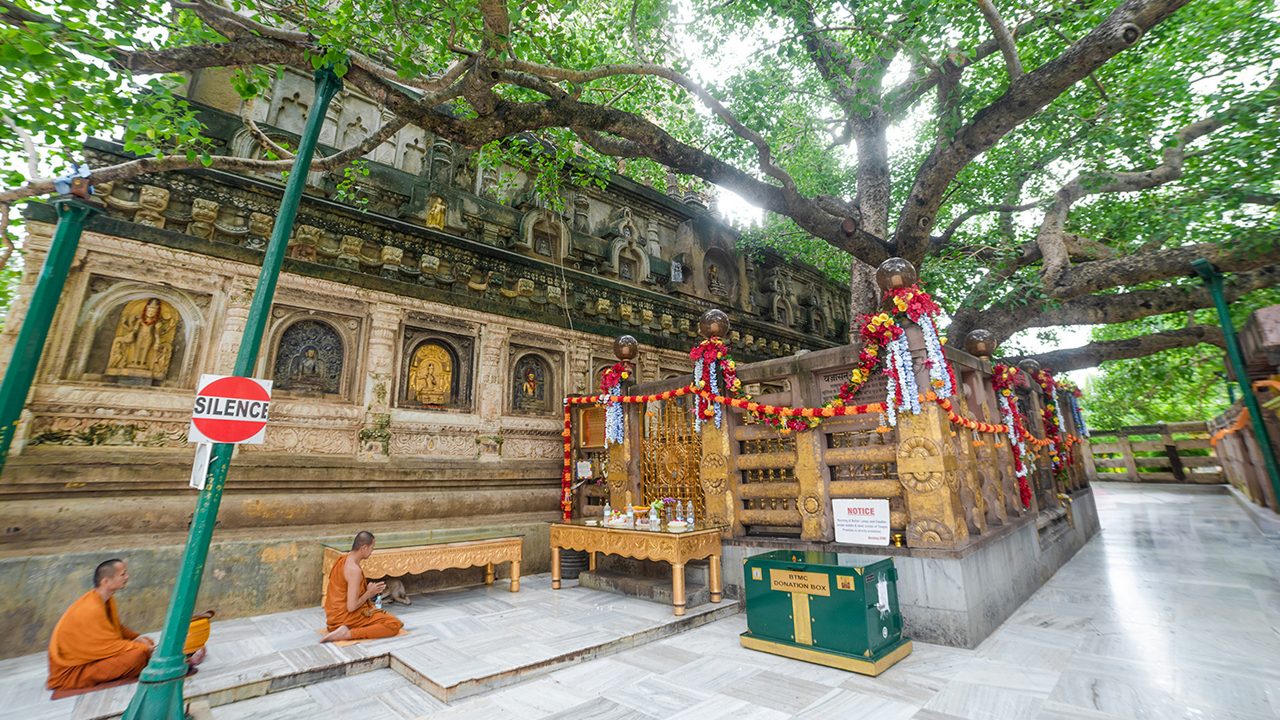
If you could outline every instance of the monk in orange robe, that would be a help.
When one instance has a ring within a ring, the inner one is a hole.
[[[375,539],[372,533],[361,531],[356,535],[350,552],[340,557],[331,570],[328,581],[325,608],[328,632],[320,642],[384,638],[396,636],[403,626],[402,622],[389,613],[374,607],[372,599],[386,590],[384,582],[367,582],[360,564],[373,553]]]
[[[100,563],[94,574],[95,587],[76,600],[63,615],[53,630],[49,647],[49,673],[47,688],[55,690],[85,689],[104,683],[138,676],[146,665],[155,647],[154,642],[123,625],[120,620],[114,594],[128,584],[127,564],[119,558]]]

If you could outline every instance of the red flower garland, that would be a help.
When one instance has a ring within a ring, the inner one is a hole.
[[[1046,370],[1041,370],[1032,375],[1044,394],[1044,406],[1041,412],[1046,440],[1051,441],[1050,448],[1050,454],[1051,465],[1055,478],[1065,480],[1067,468],[1070,463],[1070,457],[1063,452],[1068,448],[1064,446],[1061,430],[1058,421],[1056,405],[1058,401],[1056,392],[1058,385],[1052,373]]]
[[[1003,397],[1009,408],[1013,426],[1007,431],[1013,435],[1014,442],[1010,443],[1015,473],[1018,483],[1020,499],[1024,508],[1029,508],[1032,495],[1028,479],[1028,471],[1022,455],[1022,444],[1030,438],[1026,430],[1022,415],[1015,396],[1013,388],[1018,379],[1020,371],[1015,367],[997,363],[993,369],[992,383],[995,391]]]

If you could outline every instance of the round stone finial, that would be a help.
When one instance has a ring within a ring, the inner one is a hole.
[[[916,268],[907,260],[898,257],[894,257],[886,260],[879,265],[876,271],[876,281],[881,291],[886,292],[893,289],[908,287],[915,284],[919,278]]]
[[[966,336],[964,347],[965,351],[977,357],[985,359],[989,358],[992,354],[996,346],[994,336],[990,331],[983,329],[975,329]]]
[[[712,309],[707,311],[700,317],[698,325],[700,334],[705,338],[709,339],[715,337],[727,337],[730,330],[730,320],[726,313],[718,309]]]
[[[1019,369],[1031,375],[1033,375],[1041,370],[1041,366],[1039,362],[1031,358],[1026,358],[1019,362],[1018,365]]]
[[[622,335],[617,338],[614,343],[614,351],[615,357],[622,361],[631,361],[635,359],[638,354],[638,342],[632,335]]]

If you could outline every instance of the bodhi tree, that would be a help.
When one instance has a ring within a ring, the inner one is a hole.
[[[11,204],[53,191],[40,170],[73,160],[85,135],[119,135],[137,160],[92,171],[95,182],[203,165],[237,171],[286,170],[289,154],[246,120],[268,152],[263,159],[209,155],[196,112],[179,96],[182,76],[221,67],[248,105],[269,88],[271,68],[334,66],[349,87],[381,104],[390,120],[360,143],[316,160],[317,167],[335,169],[363,156],[407,124],[538,170],[551,189],[567,163],[626,163],[627,173],[662,182],[669,171],[730,189],[768,214],[747,239],[780,247],[849,277],[855,313],[876,304],[869,270],[891,255],[915,262],[952,315],[952,336],[983,326],[1002,340],[1022,330],[1072,324],[1111,324],[1208,307],[1211,299],[1188,275],[1191,260],[1204,257],[1233,274],[1228,289],[1233,298],[1274,284],[1280,257],[1278,120],[1280,36],[1274,6],[1264,0],[1127,0],[810,2],[806,0],[617,0],[443,0],[312,1],[119,0],[106,10],[92,0],[0,0],[0,151],[33,158],[27,171],[10,172],[0,203]],[[1194,323],[1121,340],[1101,340],[1051,359],[1059,371],[1222,339],[1213,325]]]

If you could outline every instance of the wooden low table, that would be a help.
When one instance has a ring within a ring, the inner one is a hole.
[[[366,578],[398,577],[430,571],[485,566],[485,585],[494,584],[494,564],[511,562],[510,592],[519,592],[523,537],[489,534],[472,537],[448,537],[382,542],[376,542],[374,551],[361,565]],[[339,558],[349,550],[340,545],[325,543],[322,567],[322,605],[327,592],[329,574]]]
[[[709,586],[711,603],[722,601],[721,554],[721,528],[713,527],[676,532],[666,530],[665,523],[660,531],[588,525],[581,520],[551,523],[550,538],[552,569],[552,589],[559,589],[561,584],[560,549],[586,551],[589,555],[589,569],[595,571],[597,552],[638,559],[667,562],[672,568],[673,612],[678,616],[685,614],[686,595],[685,588],[685,564],[692,560],[710,559]]]

